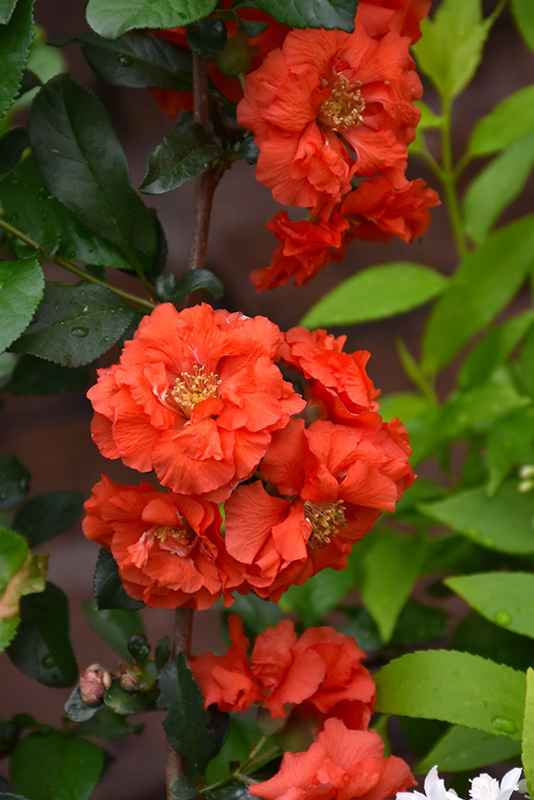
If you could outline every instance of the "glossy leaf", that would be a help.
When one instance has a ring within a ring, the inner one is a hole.
[[[481,171],[470,184],[464,198],[465,229],[473,240],[480,244],[486,237],[488,233],[501,214],[523,189],[534,165],[534,132],[514,143]]]
[[[522,762],[526,781],[529,794],[534,791],[534,669],[528,668],[526,675],[526,682],[527,686],[523,729],[522,748]]]
[[[489,498],[485,488],[471,489],[454,494],[444,500],[431,504],[422,504],[419,508],[426,514],[439,522],[447,525],[485,547],[508,553],[525,554],[534,553],[534,530],[532,519],[534,512],[534,495],[518,493],[516,481],[510,481],[503,484],[494,496]]]
[[[155,666],[158,671],[164,667],[170,658],[171,652],[170,640],[167,635],[159,640],[155,648],[154,657]]]
[[[4,350],[24,332],[32,320],[33,315],[43,296],[44,288],[44,276],[37,259],[16,261],[0,261],[0,352]]]
[[[525,675],[509,667],[470,654],[451,651],[437,650],[407,654],[389,663],[373,676],[377,686],[376,710],[380,712],[442,720],[517,740],[521,738],[525,692]]]
[[[61,366],[30,355],[25,355],[17,360],[9,385],[9,390],[12,395],[19,396],[33,395],[44,396],[52,395],[61,391],[70,392],[81,392],[88,386],[91,369],[91,364],[75,369]]]
[[[18,0],[0,0],[0,24],[4,25],[8,23],[15,8]]]
[[[279,22],[293,28],[323,28],[329,30],[337,28],[349,32],[354,31],[354,21],[358,0],[330,0],[326,3],[321,0],[294,0],[290,4],[283,0],[257,0],[257,6]]]
[[[308,328],[359,323],[366,321],[391,317],[418,307],[441,294],[447,286],[447,279],[428,267],[410,262],[398,262],[370,268],[351,277],[340,284],[326,295],[305,314],[300,324]]]
[[[147,172],[140,186],[140,190],[147,194],[161,194],[177,188],[186,182],[202,175],[210,166],[213,161],[221,156],[222,152],[219,146],[214,144],[198,123],[187,118],[181,120],[178,124],[164,139],[164,144],[158,146],[149,157]]]
[[[158,707],[168,709],[163,723],[170,746],[184,758],[200,768],[205,766],[220,750],[228,732],[227,716],[218,712],[217,717],[213,717],[204,707],[204,699],[188,665],[184,655],[181,653],[160,672],[158,683],[160,694],[157,703]]]
[[[518,90],[501,101],[487,116],[480,120],[473,130],[468,147],[469,154],[476,156],[487,155],[505,149],[528,134],[534,132],[534,86],[531,85]]]
[[[29,544],[33,547],[45,541],[70,529],[77,521],[81,513],[84,499],[81,492],[58,490],[35,496],[19,509],[14,519],[14,528],[28,538]]]
[[[155,706],[155,693],[146,691],[130,692],[123,690],[120,685],[119,681],[114,681],[112,685],[106,692],[104,696],[105,705],[115,713],[121,716],[126,716],[133,714],[142,713]]]
[[[131,656],[128,649],[128,644],[133,635],[145,633],[143,621],[136,611],[114,610],[98,610],[93,602],[84,604],[84,610],[92,627],[124,660],[131,663]]]
[[[5,23],[0,25],[0,53],[2,53],[2,80],[0,84],[0,119],[8,111],[18,94],[28,56],[33,34],[33,0],[17,0],[15,7],[9,2],[2,10],[2,16],[7,18]]]
[[[76,722],[82,722],[91,719],[103,706],[103,702],[91,706],[86,704],[82,699],[79,684],[77,684],[72,691],[64,707],[65,712],[68,718]]]
[[[198,789],[195,782],[186,776],[181,774],[171,785],[170,789],[171,791],[171,796],[177,800],[194,800],[194,798],[198,797]]]
[[[118,566],[112,554],[104,548],[101,548],[97,559],[93,584],[96,603],[99,610],[116,609],[127,611],[134,611],[144,607],[144,603],[129,597],[125,591],[119,576]]]
[[[512,0],[511,7],[517,26],[525,42],[530,49],[534,51],[534,7],[530,0]]]
[[[187,26],[186,31],[187,42],[193,51],[203,58],[209,58],[219,51],[224,48],[227,38],[226,26],[221,19],[209,17]]]
[[[145,728],[143,724],[129,725],[124,717],[117,714],[105,706],[89,719],[83,722],[78,726],[77,730],[78,736],[100,738],[112,741],[122,740],[133,733],[139,733]]]
[[[489,472],[488,492],[492,494],[496,491],[512,469],[521,465],[534,463],[534,407],[530,406],[508,415],[502,419],[496,421],[490,430],[487,439],[487,457]]]
[[[23,152],[29,145],[29,138],[26,128],[20,126],[8,130],[0,140],[0,173],[7,173],[16,166]]]
[[[86,12],[87,20],[92,29],[105,38],[116,39],[128,31],[134,29],[166,29],[188,25],[210,15],[216,6],[216,0],[163,0],[156,4],[150,0],[89,0]]]
[[[23,595],[44,591],[47,557],[33,555],[29,550],[27,542],[15,532],[6,528],[0,527],[0,653],[4,650],[13,639],[20,620],[19,612],[20,600]]]
[[[444,735],[417,766],[415,771],[419,774],[427,773],[435,764],[439,770],[458,772],[477,769],[498,762],[506,761],[520,754],[521,750],[521,744],[504,736],[495,736],[485,732],[459,726],[451,726]]]
[[[30,474],[26,467],[21,463],[14,453],[8,453],[0,457],[0,510],[10,509],[20,504],[25,498],[29,488]]]
[[[12,346],[14,352],[28,353],[54,362],[66,367],[80,367],[93,361],[115,344],[136,316],[135,311],[107,287],[82,282],[72,287],[61,287],[48,284],[34,322]]]
[[[451,649],[459,650],[481,656],[507,665],[523,672],[532,662],[532,640],[514,633],[487,620],[477,612],[473,611],[464,618],[456,630],[450,644]],[[497,563],[493,567],[497,568],[501,565]]]
[[[21,621],[15,638],[7,650],[10,659],[19,670],[47,686],[64,687],[72,685],[76,680],[78,674],[77,667],[69,636],[69,616],[67,599],[63,592],[53,584],[47,582],[45,591],[36,595],[29,595],[21,598],[20,609]]]
[[[448,289],[437,302],[431,313],[423,340],[423,369],[428,372],[434,372],[444,367],[464,344],[479,330],[491,322],[500,311],[506,307],[521,285],[534,264],[534,217],[524,217],[500,229],[487,239],[482,246],[465,258],[455,276],[449,283]]]
[[[174,288],[169,294],[168,301],[178,303],[190,293],[201,289],[207,291],[217,300],[223,296],[224,292],[224,286],[221,280],[209,270],[199,269],[185,272]]]
[[[92,743],[55,730],[44,733],[34,732],[20,740],[12,756],[10,764],[10,775],[15,791],[23,793],[33,800],[88,800],[97,783],[104,764],[104,753],[98,746]]]

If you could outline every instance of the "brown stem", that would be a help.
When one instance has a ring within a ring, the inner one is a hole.
[[[183,652],[186,657],[190,657],[193,614],[192,609],[184,608],[182,609],[177,609],[175,613],[173,637],[171,647],[171,655],[173,659],[178,653]],[[184,763],[180,754],[173,750],[167,740],[166,771],[166,786],[167,800],[173,800],[171,792],[171,787],[174,781],[180,776],[185,774]]]

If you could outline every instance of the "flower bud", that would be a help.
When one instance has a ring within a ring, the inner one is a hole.
[[[138,686],[139,680],[137,676],[132,672],[127,672],[120,678],[120,685],[123,690],[129,692],[134,692]]]
[[[98,664],[93,664],[86,669],[80,676],[79,682],[81,699],[86,705],[93,706],[98,705],[102,700],[105,693],[106,689],[110,688],[112,681],[110,673]]]

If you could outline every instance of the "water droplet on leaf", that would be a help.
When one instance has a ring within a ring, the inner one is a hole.
[[[512,618],[510,614],[506,612],[498,612],[495,614],[494,621],[499,625],[505,627],[509,626],[512,622]]]
[[[54,658],[50,655],[49,654],[45,656],[44,656],[41,662],[42,666],[48,669],[52,668],[52,667],[56,666]]]
[[[120,64],[123,66],[129,66],[133,63],[131,58],[127,57],[123,55],[120,55],[118,59]]]
[[[87,336],[89,332],[89,329],[84,327],[76,327],[72,329],[71,328],[71,333],[75,336],[79,338],[83,338]]]
[[[504,733],[513,734],[517,733],[518,729],[516,724],[512,719],[505,717],[496,717],[492,719],[492,724],[494,725],[495,729]]]

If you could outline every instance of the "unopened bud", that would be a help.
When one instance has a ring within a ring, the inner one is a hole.
[[[134,673],[130,672],[126,672],[120,679],[120,685],[123,690],[129,692],[135,691],[139,682],[138,677]]]
[[[110,673],[98,664],[93,664],[86,669],[80,676],[79,682],[81,699],[86,705],[93,706],[98,705],[102,700],[105,693],[106,689],[110,688],[112,681]]]

